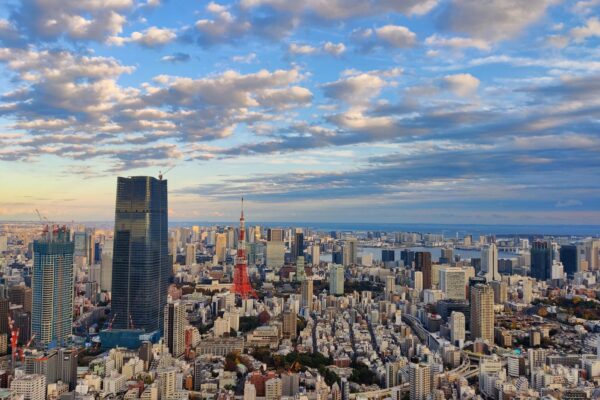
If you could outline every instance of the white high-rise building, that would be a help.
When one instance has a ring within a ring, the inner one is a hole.
[[[285,245],[283,241],[268,241],[266,244],[266,264],[268,268],[275,268],[283,266],[285,261]]]
[[[423,363],[410,363],[409,368],[410,396],[410,400],[426,400],[432,391],[430,366]]]
[[[188,244],[186,247],[186,256],[185,260],[186,266],[190,266],[194,264],[196,264],[196,248],[195,244]]]
[[[423,291],[423,275],[421,271],[413,271],[413,288],[418,291]]]
[[[243,400],[256,400],[256,389],[254,385],[250,383],[245,383],[244,390],[244,395]]]
[[[481,251],[481,274],[485,276],[488,282],[495,280],[501,280],[501,277],[498,271],[498,251],[497,247],[495,243],[491,243],[483,247]]]
[[[39,374],[28,374],[15,378],[11,383],[10,388],[13,395],[18,396],[22,396],[26,400],[45,400],[46,396],[46,376]]]
[[[265,400],[279,400],[282,396],[282,380],[279,378],[273,378],[266,381],[265,386]]]
[[[478,284],[471,288],[471,306],[470,310],[471,318],[471,335],[472,339],[476,339],[480,338],[494,344],[494,292],[490,285]]]
[[[449,322],[451,334],[451,338],[452,344],[456,345],[457,342],[464,342],[465,338],[465,327],[466,321],[465,316],[462,312],[453,311],[450,317]]]
[[[331,264],[329,270],[329,290],[330,294],[335,295],[344,295],[344,266],[339,264]]]
[[[301,283],[301,302],[300,306],[306,308],[310,311],[312,311],[313,305],[313,279],[307,279]]]
[[[457,300],[464,300],[466,297],[466,281],[465,272],[462,268],[452,267],[446,267],[440,268],[440,287],[444,294],[446,299]]]
[[[385,288],[385,292],[386,298],[390,298],[392,294],[394,294],[396,288],[395,277],[394,275],[388,275],[386,278]]]
[[[314,244],[311,249],[311,255],[312,265],[319,265],[320,261],[320,247],[318,244]]]

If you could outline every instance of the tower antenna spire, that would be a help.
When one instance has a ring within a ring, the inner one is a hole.
[[[257,297],[250,282],[247,271],[246,237],[245,223],[243,205],[243,196],[241,199],[241,211],[238,241],[236,263],[234,271],[233,288],[233,292],[238,295],[243,299],[247,299],[249,297]]]

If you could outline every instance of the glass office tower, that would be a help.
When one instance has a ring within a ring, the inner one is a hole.
[[[32,295],[32,304],[31,327],[37,344],[44,346],[62,345],[68,341],[72,332],[74,281],[73,265],[74,243],[70,238],[70,231],[64,227],[54,226],[50,231],[46,231],[41,239],[34,241],[33,248]]]
[[[168,226],[167,181],[141,176],[127,178],[119,177],[117,183],[115,223],[115,232],[113,248],[112,291],[112,314],[115,318],[113,325],[113,329],[142,329],[149,333],[162,329],[163,312],[167,299],[168,282],[171,271],[171,259],[168,254]]]

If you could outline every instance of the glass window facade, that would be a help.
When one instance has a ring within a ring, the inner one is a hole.
[[[125,178],[119,177],[117,184],[112,280],[112,312],[115,317],[113,329],[142,329],[147,332],[162,331],[162,312],[166,303],[169,278],[172,269],[171,260],[168,254],[168,222],[167,181],[148,177],[133,177]]]

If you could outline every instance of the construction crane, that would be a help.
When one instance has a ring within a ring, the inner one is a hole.
[[[19,350],[20,356],[20,360],[23,362],[25,359],[25,351],[30,347],[34,340],[36,335],[34,333],[32,336],[25,346],[22,346]]]
[[[51,225],[51,223],[48,219],[48,218],[42,215],[41,214],[37,208],[36,207],[35,211],[41,224],[44,225],[45,223],[44,229],[44,233],[47,233],[49,228],[49,225]]]
[[[159,171],[159,176],[158,174],[159,180],[162,180],[164,175],[165,175],[174,168],[175,168],[176,165],[173,165],[163,172],[161,171]]]
[[[112,329],[113,324],[117,316],[117,313],[115,313],[113,317],[109,323],[108,326],[108,330],[111,331]]]
[[[11,345],[11,355],[12,367],[14,368],[15,363],[15,359],[18,351],[18,346],[17,348],[19,333],[19,329],[14,327],[14,321],[9,314],[8,319],[9,328],[11,335],[10,341]]]

